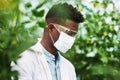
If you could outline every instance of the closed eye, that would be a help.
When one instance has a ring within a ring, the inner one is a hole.
[[[64,32],[71,36],[75,36],[77,33],[70,30],[67,30]]]

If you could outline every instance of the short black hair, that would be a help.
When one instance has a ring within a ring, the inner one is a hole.
[[[73,6],[66,3],[61,4],[63,3],[58,3],[60,4],[53,5],[49,11],[48,12],[46,16],[46,21],[51,18],[56,18],[58,21],[62,22],[66,20],[67,19],[69,19],[74,21],[78,23],[85,21],[84,20],[83,15],[75,8]]]

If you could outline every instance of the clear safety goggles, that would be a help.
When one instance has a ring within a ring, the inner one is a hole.
[[[73,30],[70,29],[58,24],[52,23],[57,29],[58,31],[62,31],[67,34],[73,37],[75,37],[77,33],[77,31]]]

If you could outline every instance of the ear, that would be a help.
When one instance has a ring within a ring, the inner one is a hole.
[[[51,33],[55,28],[55,26],[54,25],[50,23],[49,25],[48,23],[48,29]]]

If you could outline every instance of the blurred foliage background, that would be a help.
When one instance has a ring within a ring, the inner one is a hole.
[[[62,56],[64,56],[70,60],[74,65],[76,70],[78,80],[120,80],[120,51],[119,53],[120,45],[120,20],[119,22],[120,16],[120,12],[117,6],[114,1],[116,0],[60,0],[62,1],[56,0],[4,0],[0,0],[0,80],[11,80],[15,76],[15,80],[17,80],[17,72],[15,72],[11,71],[11,67],[10,65],[11,61],[14,61],[19,58],[18,55],[23,51],[28,48],[32,45],[37,41],[37,38],[41,38],[43,33],[43,31],[46,26],[44,17],[51,6],[54,4],[66,2],[73,5],[73,6],[77,7],[78,10],[81,11],[85,18],[85,22],[80,24],[79,26],[79,30],[75,44],[72,49],[65,54]]]

